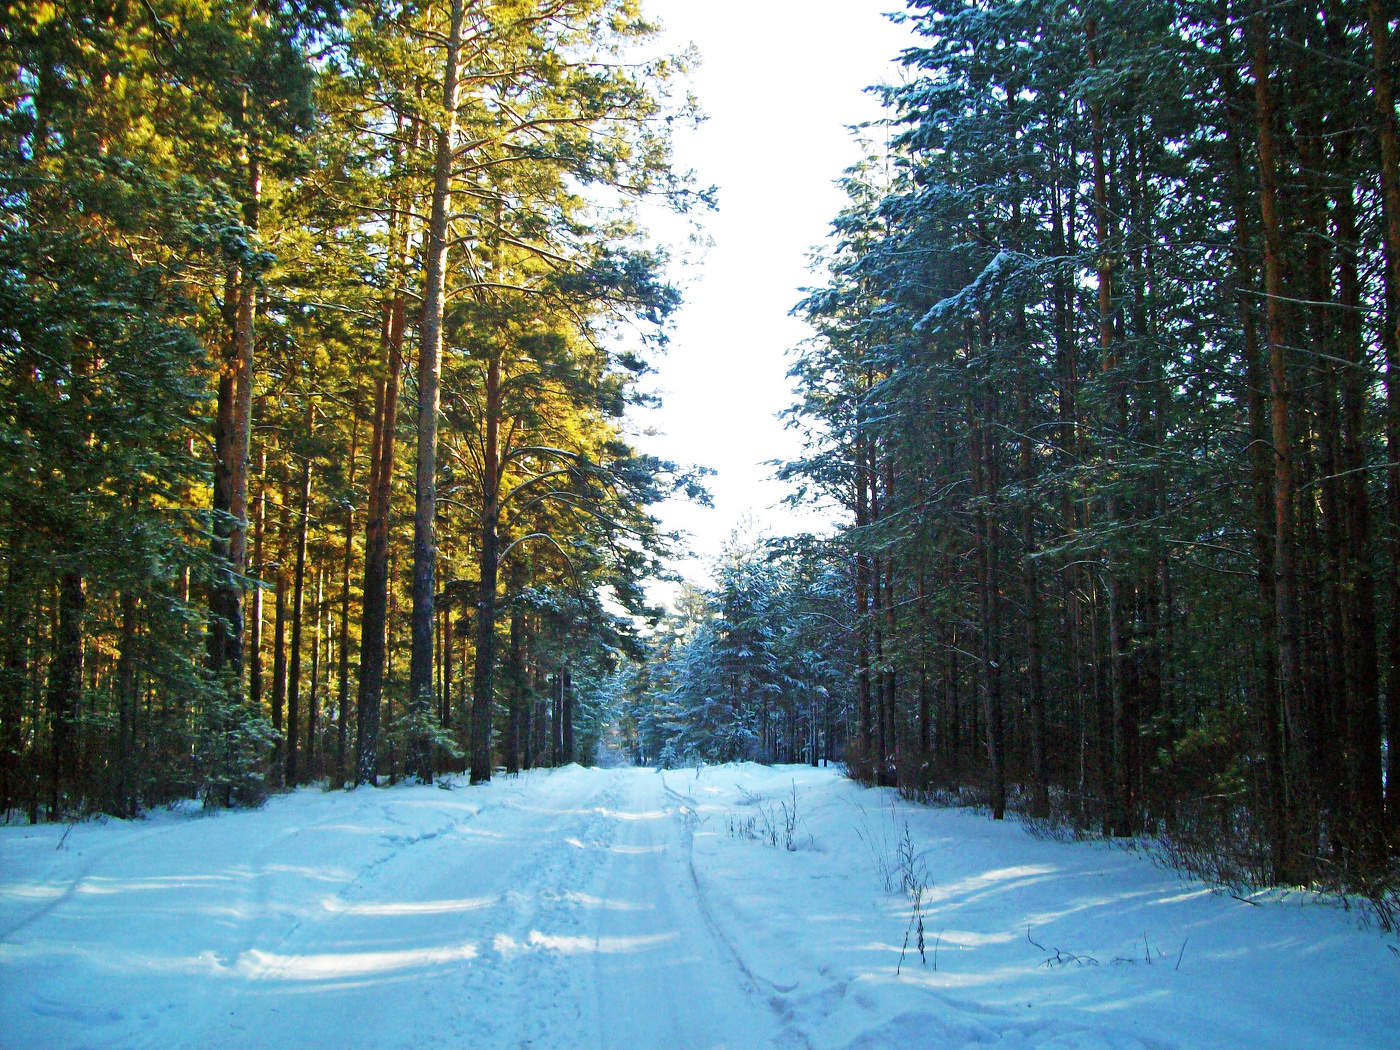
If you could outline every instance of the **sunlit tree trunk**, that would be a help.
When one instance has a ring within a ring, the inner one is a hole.
[[[499,567],[499,536],[502,470],[500,442],[501,403],[501,362],[499,352],[493,350],[488,361],[484,395],[482,496],[478,559],[479,583],[476,622],[476,651],[473,672],[473,701],[471,735],[471,783],[489,782],[492,771],[491,737],[496,649],[495,615]]]
[[[434,169],[425,258],[424,296],[419,331],[417,442],[409,686],[409,700],[417,720],[425,725],[433,706],[433,638],[436,573],[436,542],[435,538],[437,445],[444,307],[457,116],[459,67],[463,33],[465,0],[452,0],[445,49],[441,123],[434,140]],[[409,747],[408,774],[426,782],[432,779],[432,749],[425,734],[419,734]],[[478,782],[479,771],[473,754],[473,782]],[[489,779],[489,766],[483,779]]]
[[[371,439],[366,518],[359,663],[356,700],[356,764],[354,784],[375,783],[378,765],[380,711],[386,667],[390,566],[390,530],[397,416],[407,318],[407,274],[410,253],[411,207],[399,201],[390,217],[396,264],[393,276],[395,286],[386,304],[382,336],[384,358],[376,384],[375,411]],[[409,133],[409,149],[415,145],[418,133],[416,128]]]
[[[296,787],[299,775],[300,729],[304,604],[311,490],[311,457],[308,449],[303,458],[299,495],[299,514],[293,575],[292,617],[287,702],[287,720],[285,776],[288,787]],[[308,441],[312,423],[310,403],[308,401]]]
[[[213,552],[222,565],[210,587],[209,663],[216,676],[225,676],[227,688],[242,696],[243,646],[242,585],[240,578],[246,564],[248,466],[251,438],[254,335],[257,289],[256,277],[241,265],[231,270],[226,287],[226,310],[229,331],[218,383],[214,433]],[[246,197],[242,213],[245,226],[255,234],[258,228],[261,193],[261,170],[256,140],[251,141],[245,157]]]
[[[334,786],[343,787],[347,776],[346,761],[350,699],[349,672],[351,581],[354,547],[355,515],[353,503],[347,501],[340,580],[339,626],[338,637],[337,728],[336,757],[332,780]],[[353,408],[349,465],[347,480],[349,487],[354,490],[359,445],[361,393],[357,390]]]

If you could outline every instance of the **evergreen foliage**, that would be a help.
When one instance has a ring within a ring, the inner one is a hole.
[[[792,367],[810,448],[785,474],[848,512],[848,525],[825,545],[827,564],[844,572],[856,619],[848,648],[857,669],[848,758],[856,776],[918,792],[972,787],[998,818],[1011,806],[1113,835],[1160,832],[1246,877],[1372,889],[1384,885],[1397,841],[1393,733],[1400,716],[1397,664],[1396,282],[1394,53],[1395,16],[1382,5],[1163,0],[1042,4],[989,0],[912,0],[900,18],[914,34],[904,84],[885,88],[887,147],[846,178],[849,203],[832,226],[828,280],[798,306],[819,334]]]
[[[599,685],[636,629],[603,598],[645,615],[641,586],[667,543],[647,507],[695,481],[683,470],[639,455],[622,439],[621,419],[677,297],[635,215],[644,198],[683,210],[705,199],[669,162],[668,129],[691,112],[670,94],[671,59],[637,56],[654,31],[631,0],[275,4],[152,2],[11,5],[0,33],[0,405],[0,808],[40,819],[102,809],[124,816],[180,795],[199,794],[211,806],[255,804],[270,790],[325,777],[332,785],[432,774],[473,755],[473,774],[563,760],[594,746],[606,711]],[[404,359],[422,358],[436,325],[437,374],[404,374]],[[436,236],[437,278],[422,248]],[[429,527],[411,539],[414,506]],[[420,310],[437,279],[436,312]],[[417,494],[405,471],[418,460]]]
[[[842,641],[831,643],[841,633],[840,598],[825,581],[809,575],[814,559],[767,542],[747,544],[734,537],[721,560],[712,592],[683,591],[680,610],[661,626],[653,639],[649,666],[635,670],[634,679],[621,704],[637,758],[666,767],[706,761],[817,762],[842,753],[852,667],[841,658],[850,648]]]

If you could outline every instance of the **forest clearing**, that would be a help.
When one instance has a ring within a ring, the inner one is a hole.
[[[1049,841],[967,811],[908,805],[889,789],[865,790],[832,769],[738,765],[677,769],[565,767],[494,779],[488,788],[405,786],[340,793],[304,788],[253,812],[162,811],[143,821],[0,828],[0,1043],[8,1047],[387,1049],[392,1047],[767,1048],[1001,1047],[1007,1050],[1343,1050],[1391,1045],[1400,1018],[1393,947],[1357,917],[1302,893],[1235,896],[1188,881],[1114,845]]]

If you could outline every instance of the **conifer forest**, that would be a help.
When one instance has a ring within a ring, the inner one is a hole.
[[[601,748],[661,768],[727,761],[842,763],[854,779],[1086,836],[1160,838],[1180,865],[1230,884],[1310,886],[1394,899],[1400,881],[1400,263],[1399,12],[1392,0],[912,0],[892,17],[908,37],[883,86],[868,159],[846,171],[807,294],[792,306],[813,334],[788,354],[798,457],[774,467],[797,503],[828,508],[833,526],[816,534],[735,539],[705,586],[673,582],[669,609],[652,597],[681,541],[661,521],[666,500],[706,500],[703,448],[683,463],[652,455],[627,421],[650,393],[682,295],[654,219],[703,224],[716,195],[673,158],[672,135],[703,115],[685,87],[690,55],[662,53],[645,3],[614,0],[14,0],[0,25],[0,811],[28,823],[141,812],[195,795],[210,809],[254,806],[300,784],[352,789],[464,771],[473,785],[533,767],[595,762]]]

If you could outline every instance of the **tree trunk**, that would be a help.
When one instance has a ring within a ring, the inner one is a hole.
[[[876,775],[875,746],[872,704],[871,635],[873,571],[871,557],[859,550],[854,557],[854,580],[857,641],[857,691],[855,759],[852,771],[856,779],[868,783],[873,783]],[[871,520],[871,495],[866,446],[869,438],[858,431],[854,448],[856,467],[854,482],[855,494],[855,527],[858,532],[868,527]],[[863,413],[858,409],[858,425],[863,425]]]
[[[48,703],[50,718],[51,745],[49,819],[56,819],[68,809],[78,788],[77,777],[76,723],[81,701],[83,674],[83,620],[86,603],[83,578],[80,573],[70,570],[62,573],[58,583],[57,622],[53,637],[53,656],[49,673]]]
[[[1342,385],[1342,438],[1341,463],[1344,534],[1342,561],[1343,626],[1349,705],[1348,716],[1352,792],[1351,807],[1359,846],[1368,865],[1381,861],[1384,826],[1382,751],[1374,578],[1370,569],[1372,533],[1365,458],[1367,394],[1372,376],[1366,362],[1361,317],[1362,299],[1358,257],[1358,234],[1352,184],[1346,182],[1336,190],[1333,211],[1340,262],[1338,292],[1342,315],[1339,323],[1345,367]],[[1341,151],[1346,139],[1337,139],[1335,145]]]
[[[562,726],[563,764],[568,764],[577,760],[575,749],[574,703],[573,686],[571,672],[566,668],[562,674],[561,698],[562,702]]]
[[[437,721],[440,727],[447,729],[451,724],[451,689],[454,671],[453,664],[453,648],[450,641],[451,609],[449,604],[439,612],[437,629],[438,637],[437,651],[441,654],[437,704],[438,708]]]
[[[20,761],[25,748],[23,730],[25,701],[28,690],[27,665],[27,641],[31,610],[24,568],[24,556],[18,531],[15,527],[7,538],[9,542],[5,589],[0,598],[0,608],[4,615],[4,628],[0,635],[0,716],[0,812],[8,813],[20,801],[23,779],[20,774]]]
[[[292,613],[287,714],[287,744],[285,774],[287,787],[295,787],[298,782],[298,756],[300,748],[300,708],[303,620],[306,566],[311,488],[311,458],[309,452],[304,456],[300,489],[300,502],[293,582]],[[307,419],[309,436],[311,421]]]
[[[1056,401],[1058,409],[1058,467],[1068,475],[1082,460],[1082,435],[1079,404],[1080,386],[1077,333],[1074,321],[1075,295],[1067,267],[1057,267],[1052,282],[1055,354]],[[1075,763],[1079,816],[1084,819],[1089,719],[1086,714],[1085,668],[1089,661],[1084,657],[1084,605],[1082,594],[1086,574],[1081,566],[1073,563],[1062,570],[1061,583],[1064,610],[1061,644],[1070,668],[1071,695],[1067,700],[1076,735]],[[1058,149],[1053,156],[1055,188],[1051,204],[1052,246],[1060,259],[1070,259],[1077,251],[1074,204],[1077,195],[1064,187],[1075,185],[1074,159],[1076,152],[1068,124],[1063,131],[1068,158],[1066,162]],[[1061,490],[1060,525],[1065,537],[1073,537],[1079,528],[1081,516],[1073,489],[1067,485]],[[1068,174],[1061,170],[1062,162],[1070,167]]]
[[[362,603],[359,671],[356,700],[356,755],[354,784],[375,783],[378,764],[380,711],[386,667],[390,565],[390,529],[396,429],[404,341],[407,324],[405,277],[408,263],[410,226],[407,208],[400,208],[390,221],[397,233],[398,284],[387,304],[382,337],[384,348],[383,372],[376,382],[376,401],[371,443]]]
[[[1270,415],[1264,392],[1266,380],[1258,337],[1257,296],[1250,259],[1253,251],[1249,215],[1249,186],[1243,151],[1243,130],[1231,111],[1247,112],[1253,101],[1245,97],[1229,53],[1228,0],[1220,0],[1217,11],[1221,55],[1228,57],[1220,63],[1223,101],[1221,123],[1229,143],[1234,233],[1232,252],[1236,301],[1243,339],[1244,395],[1248,417],[1253,510],[1253,545],[1258,596],[1264,615],[1259,643],[1262,653],[1263,672],[1259,683],[1262,699],[1260,716],[1263,732],[1272,878],[1280,884],[1288,881],[1291,856],[1287,769],[1284,747],[1282,703],[1278,687],[1277,624],[1275,613],[1275,588]]]
[[[1265,304],[1270,396],[1270,435],[1273,448],[1273,503],[1275,631],[1281,708],[1286,723],[1297,725],[1298,686],[1297,629],[1295,589],[1293,498],[1293,455],[1290,413],[1290,388],[1286,350],[1288,343],[1284,309],[1283,262],[1283,235],[1277,207],[1277,146],[1275,136],[1273,95],[1270,83],[1269,37],[1265,0],[1257,0],[1252,18],[1253,63],[1258,146],[1259,205],[1264,241]]]
[[[345,763],[348,732],[348,711],[350,703],[349,680],[349,637],[351,576],[353,556],[355,520],[354,505],[347,500],[340,585],[341,593],[339,616],[337,705],[337,744],[333,782],[336,787],[342,787],[348,777]],[[347,483],[350,489],[354,490],[358,449],[360,393],[356,392]]]
[[[262,635],[264,616],[264,587],[263,583],[266,504],[266,450],[260,446],[258,468],[259,485],[253,512],[253,558],[251,571],[255,581],[252,594],[249,634],[249,708],[255,717],[262,717],[263,709]]]
[[[1027,653],[1027,702],[1030,711],[1031,779],[1031,816],[1044,818],[1049,814],[1048,780],[1046,766],[1046,706],[1044,682],[1042,630],[1040,608],[1040,587],[1034,555],[1037,547],[1032,495],[1036,474],[1034,445],[1031,438],[1032,430],[1030,376],[1028,370],[1023,368],[1018,375],[1017,404],[1019,439],[1019,470],[1024,502],[1021,514],[1021,535],[1022,587],[1024,598]],[[1021,345],[1024,335],[1024,310],[1018,306],[1016,321],[1016,351],[1019,357],[1025,352]]]
[[[1112,707],[1111,774],[1105,778],[1109,793],[1109,824],[1114,835],[1132,835],[1136,812],[1134,756],[1137,729],[1135,705],[1129,694],[1126,663],[1128,658],[1127,603],[1131,588],[1125,585],[1116,555],[1106,550],[1104,570],[1108,603],[1109,689]],[[1105,133],[1102,103],[1096,99],[1089,103],[1092,143],[1091,153],[1097,262],[1098,324],[1101,366],[1110,390],[1110,411],[1116,431],[1121,435],[1126,426],[1126,405],[1113,306],[1115,253],[1108,197]],[[1096,21],[1086,21],[1087,59],[1091,71],[1099,68]],[[1109,489],[1105,514],[1110,527],[1119,521],[1123,509],[1116,489]],[[1106,456],[1105,470],[1112,475],[1117,451],[1111,449]]]
[[[552,730],[550,767],[557,767],[563,764],[563,680],[562,671],[557,671],[550,679],[551,691],[551,724]]]
[[[307,708],[307,722],[304,775],[307,780],[313,781],[319,778],[321,766],[321,757],[319,743],[321,693],[320,689],[321,653],[321,641],[325,634],[323,630],[324,602],[324,572],[318,568],[315,599],[313,606],[313,627],[312,631],[310,687]]]
[[[1386,0],[1368,0],[1368,29],[1372,47],[1375,132],[1379,147],[1384,258],[1383,277],[1385,312],[1382,335],[1385,358],[1387,481],[1387,520],[1390,532],[1386,561],[1391,613],[1386,643],[1389,676],[1387,684],[1385,729],[1388,747],[1385,782],[1387,826],[1393,845],[1400,841],[1400,153],[1395,114],[1394,70],[1390,54],[1390,35]]]
[[[471,735],[471,783],[488,782],[492,774],[491,741],[494,684],[496,595],[499,566],[499,530],[502,470],[499,434],[501,411],[501,364],[499,352],[493,351],[488,362],[484,396],[485,404],[480,543],[478,556],[479,590],[476,614],[476,658],[473,677],[473,705]]]
[[[968,392],[968,440],[973,494],[978,506],[975,516],[976,532],[974,542],[977,576],[982,700],[989,783],[989,799],[994,820],[1004,819],[1006,802],[1005,735],[1000,651],[1001,619],[997,522],[991,506],[999,487],[994,438],[996,423],[990,375],[979,376]],[[986,360],[991,350],[985,316],[979,326],[967,324],[969,358]]]
[[[524,661],[524,609],[519,599],[526,582],[526,564],[518,558],[511,562],[508,580],[511,601],[510,612],[508,660],[509,709],[504,749],[506,773],[516,773],[520,770],[522,727],[522,716],[526,718],[524,736],[528,739],[528,713],[525,709],[528,702]],[[526,763],[528,769],[528,743]]]
[[[212,551],[218,564],[209,595],[211,619],[208,642],[209,665],[216,676],[226,676],[226,684],[236,698],[242,696],[242,577],[246,562],[248,464],[251,439],[252,395],[254,360],[254,329],[257,281],[254,275],[237,266],[229,275],[226,309],[231,323],[218,387],[214,437],[215,451],[213,505],[215,515]],[[246,161],[246,198],[242,212],[245,226],[254,234],[258,231],[261,188],[261,171],[254,140]]]
[[[443,124],[437,131],[434,144],[434,174],[425,258],[424,300],[419,332],[417,440],[409,690],[415,720],[426,726],[433,706],[433,640],[436,567],[435,515],[436,509],[437,439],[445,294],[454,150],[457,124],[458,81],[465,0],[452,0],[443,79]],[[406,771],[424,783],[432,780],[432,750],[427,733],[420,730],[411,742]],[[474,760],[472,779],[476,783],[479,775]]]
[[[285,564],[278,564],[275,584],[274,603],[274,643],[272,697],[272,727],[277,738],[272,759],[272,770],[274,781],[283,777],[285,766],[286,736],[283,732],[287,681],[286,636],[287,602],[287,575]]]
[[[118,727],[116,766],[111,813],[122,818],[134,817],[137,812],[134,778],[135,752],[135,724],[138,700],[137,654],[139,605],[135,591],[122,591],[119,602],[121,613],[117,681]]]

